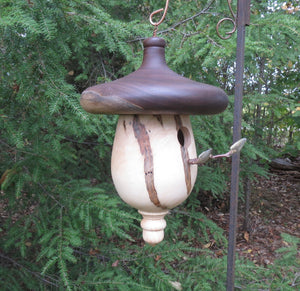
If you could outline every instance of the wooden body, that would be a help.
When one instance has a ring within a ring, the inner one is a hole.
[[[118,123],[113,148],[111,166],[113,182],[120,196],[125,202],[139,210],[144,217],[142,225],[148,228],[153,226],[152,235],[144,228],[144,239],[150,243],[153,244],[163,239],[163,230],[158,226],[165,227],[163,217],[170,209],[175,207],[184,201],[189,195],[195,182],[197,174],[197,166],[189,164],[189,158],[196,158],[196,151],[194,139],[189,117],[185,115],[120,115]],[[153,224],[149,223],[151,219],[151,212],[153,215]],[[158,236],[156,231],[161,232]],[[152,236],[157,238],[152,240]],[[157,227],[161,229],[155,229]]]

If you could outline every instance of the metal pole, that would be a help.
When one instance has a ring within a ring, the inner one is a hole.
[[[249,25],[250,9],[250,0],[238,0],[237,9],[237,47],[236,54],[235,91],[234,112],[233,135],[233,143],[241,138],[242,103],[243,93],[243,83],[244,61],[245,35],[245,25]],[[232,158],[231,184],[230,203],[229,237],[228,242],[227,276],[226,287],[227,285],[227,291],[234,291],[235,271],[235,261],[237,222],[238,195],[239,189],[240,154],[239,152],[234,154]]]

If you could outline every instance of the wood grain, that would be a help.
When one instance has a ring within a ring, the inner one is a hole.
[[[184,171],[185,177],[185,181],[187,189],[187,195],[189,195],[192,189],[191,178],[191,168],[190,170],[191,165],[189,163],[189,155],[187,147],[185,143],[187,141],[183,140],[183,143],[180,148],[181,150],[181,154]],[[174,117],[176,125],[177,132],[180,130],[182,130],[182,126],[183,127],[181,118],[179,115],[175,115]],[[184,137],[183,135],[183,139],[186,139],[185,135]]]
[[[141,154],[144,158],[144,168],[146,187],[151,201],[155,206],[163,208],[167,207],[162,206],[158,198],[157,192],[155,188],[154,179],[154,171],[153,158],[151,146],[149,137],[145,127],[140,121],[138,115],[134,115],[133,120],[133,127],[135,138],[137,139],[140,149]]]
[[[152,37],[144,40],[144,56],[142,65],[138,70],[124,77],[114,81],[94,86],[87,89],[82,93],[80,102],[83,108],[90,113],[102,114],[185,114],[189,115],[210,114],[216,114],[225,110],[228,104],[228,98],[224,91],[217,87],[197,82],[181,76],[171,70],[167,65],[165,59],[165,41],[157,37]]]

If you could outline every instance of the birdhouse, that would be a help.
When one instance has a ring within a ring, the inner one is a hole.
[[[111,82],[90,87],[83,92],[80,101],[83,108],[88,112],[96,114],[118,114],[119,118],[113,145],[111,163],[111,170],[113,182],[118,193],[125,202],[137,209],[143,217],[141,224],[144,240],[153,246],[163,240],[166,223],[164,218],[168,211],[183,202],[190,195],[197,176],[197,156],[194,138],[189,115],[215,114],[220,113],[226,109],[228,102],[227,96],[223,90],[213,86],[196,82],[179,75],[171,70],[167,65],[165,59],[165,41],[158,37],[150,37],[144,41],[144,55],[142,64],[138,70],[122,78]]]

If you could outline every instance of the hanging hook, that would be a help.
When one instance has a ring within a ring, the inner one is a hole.
[[[229,9],[232,16],[232,18],[228,18],[228,17],[222,19],[218,22],[216,27],[216,31],[219,37],[224,40],[229,39],[233,34],[236,30],[236,24],[237,18],[232,9],[231,4],[232,0],[227,0]],[[219,32],[219,28],[222,23],[226,21],[232,22],[233,28],[230,32],[226,32],[226,35],[228,36],[221,36]]]
[[[165,8],[162,8],[155,11],[151,13],[149,18],[150,22],[154,27],[155,25],[154,33],[153,31],[153,36],[156,36],[156,34],[158,27],[163,21],[166,15],[168,8],[169,4],[169,0],[166,0],[166,3]],[[157,14],[158,13],[162,12],[163,11],[164,11],[163,15],[160,20],[161,21],[155,22],[152,20],[153,16]]]

